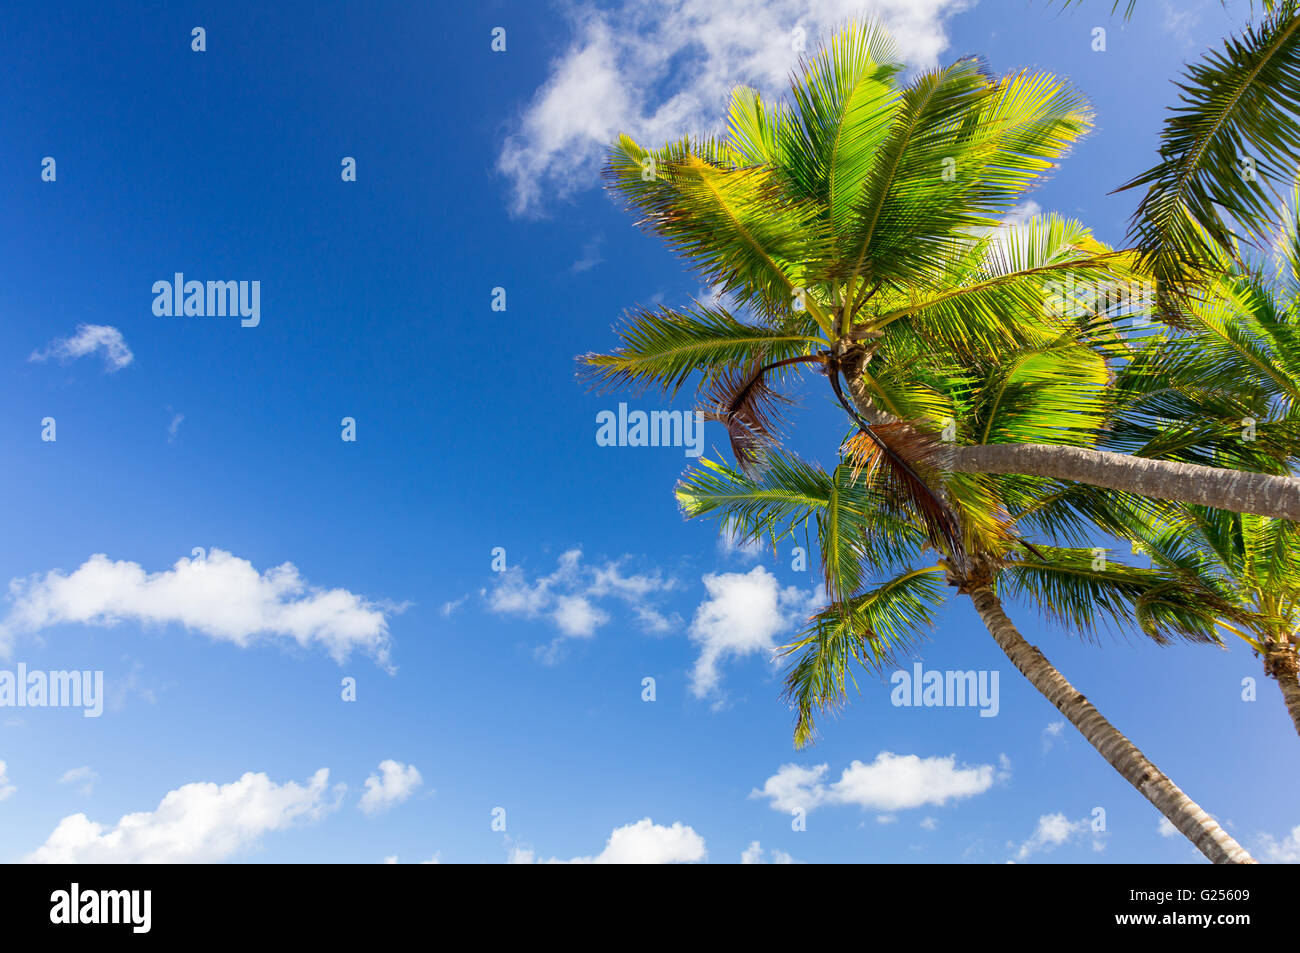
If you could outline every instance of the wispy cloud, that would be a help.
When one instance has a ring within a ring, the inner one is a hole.
[[[1273,863],[1300,864],[1300,825],[1296,825],[1281,841],[1275,840],[1272,836],[1265,834],[1260,837],[1260,844],[1259,855],[1267,862]]]
[[[115,372],[129,365],[133,359],[133,354],[127,345],[121,332],[116,327],[101,325],[81,324],[72,337],[55,339],[44,351],[33,351],[28,360],[34,362],[42,362],[52,359],[65,363],[87,355],[101,354],[107,372]]]
[[[1104,849],[1104,843],[1099,832],[1092,831],[1092,824],[1087,818],[1071,822],[1063,813],[1058,812],[1040,816],[1035,830],[1029,839],[1020,844],[1014,855],[1016,861],[1023,862],[1036,853],[1047,852],[1072,841],[1086,838],[1091,832],[1093,850],[1098,851]],[[1015,847],[1014,843],[1007,846]]]
[[[892,30],[902,60],[916,67],[932,67],[949,44],[944,23],[971,4],[966,0],[754,0],[743,5],[717,0],[665,0],[659,4],[627,3],[611,10],[585,4],[569,8],[574,37],[568,49],[552,62],[549,73],[503,144],[497,167],[512,183],[515,213],[539,213],[549,198],[562,199],[599,184],[599,168],[606,150],[620,132],[654,145],[686,135],[707,133],[720,128],[732,86],[745,83],[771,95],[783,92],[802,52],[809,52],[835,28],[850,18],[877,15]]]
[[[67,770],[59,779],[57,783],[75,785],[80,793],[86,797],[92,794],[94,785],[99,776],[89,765]]]
[[[581,549],[571,549],[562,554],[554,572],[531,580],[524,570],[514,567],[501,574],[492,586],[481,590],[491,611],[534,619],[547,618],[561,634],[547,646],[538,648],[538,657],[549,663],[557,662],[566,639],[591,639],[613,616],[604,606],[614,599],[629,606],[643,631],[661,635],[680,624],[680,618],[662,613],[657,603],[658,596],[675,588],[677,583],[660,572],[625,574],[621,567],[625,560],[608,561],[598,566],[584,563]]]
[[[741,865],[770,863],[775,864],[791,864],[798,863],[790,854],[774,848],[769,852],[771,856],[771,861],[763,861],[763,850],[759,841],[755,840],[750,843],[746,850],[741,853]]]
[[[603,261],[599,253],[600,248],[603,241],[603,235],[597,235],[584,244],[581,256],[570,268],[573,273],[582,273],[590,270]]]

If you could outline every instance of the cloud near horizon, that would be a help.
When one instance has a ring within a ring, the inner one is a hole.
[[[578,857],[566,861],[556,858],[539,860],[532,849],[524,847],[512,848],[508,862],[512,864],[546,863],[551,864],[652,864],[687,863],[702,861],[707,855],[704,839],[689,826],[676,821],[669,827],[655,824],[647,817],[633,823],[617,828],[612,832],[603,851],[599,855]]]
[[[291,781],[277,786],[265,773],[245,773],[239,780],[223,785],[207,782],[190,783],[168,793],[154,811],[126,814],[112,827],[90,820],[84,812],[64,817],[43,845],[23,859],[29,863],[91,863],[114,864],[139,863],[214,863],[254,847],[265,833],[286,828],[299,821],[316,821],[337,807],[338,799],[327,799],[329,771],[322,767],[303,786]],[[341,796],[342,785],[334,789]]]

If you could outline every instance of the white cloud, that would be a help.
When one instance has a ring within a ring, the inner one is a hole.
[[[372,773],[365,782],[365,791],[359,802],[359,809],[368,814],[375,814],[386,810],[408,799],[422,783],[422,778],[418,770],[412,765],[405,765],[389,758],[379,764],[379,774]]]
[[[98,773],[88,766],[83,766],[66,771],[58,780],[58,784],[72,784],[78,786],[78,792],[88,797],[93,791],[94,784],[98,779]]]
[[[143,624],[179,624],[244,648],[264,636],[289,637],[302,647],[319,646],[341,664],[355,649],[369,654],[382,665],[388,665],[389,633],[385,610],[398,611],[402,608],[373,603],[344,589],[324,589],[308,585],[294,565],[287,562],[259,574],[250,562],[214,547],[204,559],[180,558],[170,570],[147,574],[138,563],[111,560],[105,554],[95,554],[70,575],[59,570],[10,581],[11,610],[0,626],[0,653],[8,654],[13,635],[65,623],[110,626],[125,620]]]
[[[1046,725],[1041,735],[1043,753],[1049,752],[1054,746],[1061,736],[1065,725],[1065,721],[1056,721]]]
[[[440,613],[444,618],[448,618],[456,612],[461,607],[468,597],[468,594],[456,600],[445,602],[440,609]]]
[[[1280,843],[1269,835],[1262,835],[1260,839],[1261,847],[1258,853],[1269,863],[1300,864],[1300,825],[1296,825]]]
[[[787,813],[800,809],[809,811],[826,800],[826,790],[821,780],[829,769],[828,763],[806,768],[793,764],[785,764],[780,767],[775,775],[768,778],[761,790],[755,789],[750,794],[751,798],[762,797],[770,799],[772,809]]]
[[[604,261],[599,252],[603,239],[603,235],[597,235],[584,244],[581,257],[572,264],[571,271],[576,274],[586,272]]]
[[[767,547],[762,539],[741,540],[733,527],[724,525],[720,532],[717,543],[717,547],[720,554],[727,558],[738,558],[744,561],[753,561],[765,554]]]
[[[557,597],[556,606],[551,616],[560,630],[567,636],[574,638],[591,638],[595,633],[596,629],[609,621],[609,615],[596,607],[584,596],[562,595]]]
[[[525,847],[516,847],[511,850],[508,862],[515,864],[547,863],[600,864],[659,864],[699,862],[707,855],[704,839],[690,827],[676,821],[670,827],[654,824],[649,817],[613,830],[603,851],[599,855],[579,857],[566,861],[554,858],[544,861],[538,860],[534,851]]]
[[[920,825],[923,829],[931,831],[936,830],[938,825],[938,820],[933,817],[925,817],[920,823]]]
[[[168,793],[154,811],[125,815],[111,828],[90,820],[83,812],[63,818],[43,845],[24,859],[33,863],[209,863],[221,861],[255,846],[265,833],[286,828],[297,821],[316,821],[338,805],[327,800],[328,770],[321,768],[303,786],[291,781],[278,786],[263,773],[246,773],[237,781],[218,786],[214,783],[190,783]]]
[[[1169,819],[1165,817],[1161,817],[1157,830],[1162,837],[1169,838],[1175,838],[1181,836],[1178,830]]]
[[[17,789],[8,776],[7,771],[7,766],[4,761],[0,761],[0,801],[3,801],[15,793]]]
[[[758,840],[751,842],[747,849],[741,855],[741,864],[763,864],[763,850]],[[790,854],[773,848],[770,852],[772,858],[770,864],[792,864],[796,862]]]
[[[1025,225],[1032,219],[1042,214],[1042,208],[1038,202],[1031,199],[1022,202],[1013,207],[1002,220],[1004,225],[1009,228],[1017,228]]]
[[[133,355],[119,330],[113,326],[83,324],[78,326],[76,333],[73,337],[56,339],[43,351],[33,351],[28,361],[41,362],[52,359],[65,363],[78,358],[100,352],[107,371],[115,372],[132,363]]]
[[[515,213],[537,212],[549,197],[563,198],[599,184],[599,170],[605,152],[620,132],[653,146],[685,135],[712,132],[720,128],[732,87],[742,84],[756,87],[769,96],[785,92],[799,56],[796,29],[802,30],[809,53],[849,18],[878,15],[892,31],[902,60],[916,67],[932,67],[948,44],[944,21],[969,5],[968,0],[757,0],[739,5],[721,0],[665,0],[655,4],[633,1],[609,11],[586,5],[572,7],[573,39],[568,49],[551,63],[550,72],[504,143],[497,166],[512,182]]]
[[[774,637],[801,621],[822,601],[818,591],[806,592],[795,587],[781,588],[776,577],[762,566],[756,566],[748,573],[707,574],[702,578],[709,596],[697,609],[689,631],[690,638],[700,645],[701,651],[692,673],[692,690],[697,697],[703,697],[718,688],[721,678],[719,664],[728,658],[740,658],[756,653],[771,652],[778,646]]]
[[[1015,855],[1016,861],[1023,861],[1036,853],[1049,851],[1089,832],[1091,828],[1090,822],[1086,819],[1071,821],[1062,813],[1058,812],[1040,816],[1034,834],[1018,848]],[[1094,850],[1101,850],[1103,845],[1101,841],[1094,836],[1093,843]]]
[[[892,812],[928,805],[941,806],[949,802],[983,793],[1004,776],[991,765],[958,766],[954,756],[922,758],[916,755],[899,755],[884,750],[869,764],[855,760],[842,773],[840,779],[828,786],[823,780],[830,767],[826,764],[806,768],[793,764],[785,764],[759,788],[752,791],[749,797],[769,799],[773,809],[786,813],[799,809],[810,811],[823,805],[855,805],[865,810]]]
[[[184,419],[184,415],[179,413],[174,413],[168,427],[168,442],[174,442],[178,433],[179,428]]]
[[[1168,0],[1163,0],[1163,29],[1168,33],[1184,47],[1194,46],[1193,29],[1200,24],[1200,14],[1198,10],[1192,9],[1185,9],[1181,10]]]
[[[677,582],[659,573],[625,575],[621,567],[624,560],[608,561],[601,565],[585,564],[581,550],[575,548],[562,553],[552,574],[530,580],[522,569],[514,567],[504,572],[491,588],[483,590],[489,610],[497,613],[518,615],[530,619],[547,618],[561,634],[549,644],[538,648],[536,656],[549,663],[557,662],[566,639],[593,639],[598,629],[611,621],[612,614],[598,604],[602,600],[617,599],[629,607],[643,630],[657,635],[669,631],[681,621],[675,616],[666,616],[653,604],[658,596],[675,588]]]
[[[440,852],[437,852],[431,859],[418,862],[422,865],[441,865]],[[387,865],[395,865],[399,863],[397,854],[384,857],[383,863]]]

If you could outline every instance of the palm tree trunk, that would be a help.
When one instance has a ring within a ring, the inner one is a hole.
[[[1027,475],[1069,480],[1154,498],[1202,505],[1228,511],[1257,514],[1300,521],[1300,479],[1132,456],[1127,454],[1060,445],[1010,443],[954,447],[944,455],[944,464],[952,472]]]
[[[987,584],[970,588],[969,594],[990,633],[1014,665],[1083,735],[1116,770],[1145,797],[1213,863],[1256,863],[1249,854],[1201,808],[1189,798],[1086,700],[1051,664],[1038,649],[1027,642],[1004,612],[1000,601]]]
[[[1284,702],[1298,733],[1300,733],[1300,655],[1285,642],[1271,642],[1265,658],[1265,673],[1278,681]]]
[[[1242,512],[1300,521],[1300,479],[1231,469],[1202,466],[1063,445],[1012,443],[947,447],[937,462],[951,472],[1026,475],[1073,481],[1158,499],[1198,504],[1232,512]],[[900,419],[876,407],[860,374],[853,371],[869,361],[870,349],[860,348],[844,360],[850,392],[856,409],[866,421],[877,424],[900,423]]]

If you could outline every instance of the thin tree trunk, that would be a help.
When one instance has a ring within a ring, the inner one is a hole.
[[[1189,798],[1086,700],[1051,664],[1037,648],[1027,643],[1004,612],[999,599],[988,586],[976,586],[968,592],[989,632],[1014,665],[1083,735],[1116,770],[1145,797],[1213,863],[1256,863],[1249,854],[1201,808]]]
[[[1242,512],[1300,521],[1300,479],[1132,456],[1127,454],[1061,445],[1010,443],[966,446],[950,445],[936,462],[951,472],[1026,475],[1068,480],[1158,499],[1204,505],[1232,512]],[[874,406],[869,392],[851,366],[846,367],[851,396],[859,413],[871,424],[900,423],[900,419]],[[870,355],[864,351],[855,356],[859,367]]]
[[[1298,733],[1300,733],[1300,657],[1296,650],[1284,642],[1279,644],[1274,641],[1265,657],[1265,672],[1278,682],[1284,702]]]

